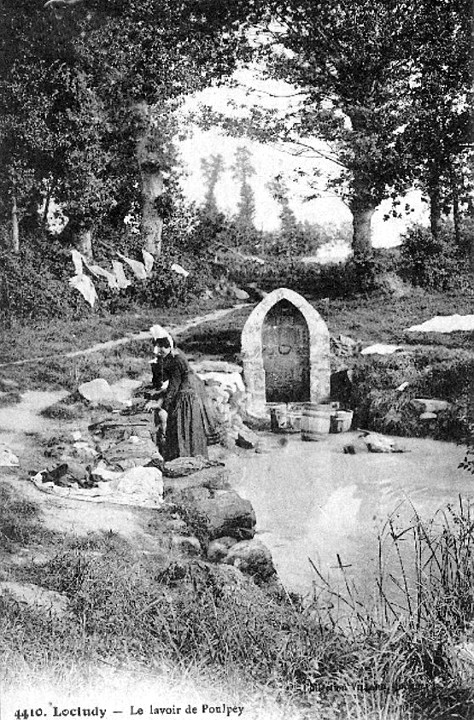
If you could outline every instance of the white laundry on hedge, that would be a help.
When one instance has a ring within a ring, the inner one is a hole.
[[[114,260],[112,263],[115,276],[117,280],[118,286],[120,289],[124,289],[128,287],[131,283],[125,275],[123,266],[121,262]]]
[[[362,355],[378,354],[385,355],[392,354],[398,351],[403,349],[401,346],[388,344],[378,343],[364,348],[361,352]]]
[[[143,260],[144,258],[144,264],[147,275],[148,276],[151,274],[154,263],[154,256],[146,250],[142,250]]]
[[[73,265],[74,263],[75,271],[76,275],[80,275],[83,274],[83,264],[84,258],[82,254],[75,249],[71,250]]]
[[[115,289],[119,287],[117,278],[115,274],[109,271],[108,271],[97,265],[87,265],[90,272],[97,276],[104,277],[107,281],[109,287]]]
[[[97,299],[97,295],[94,284],[90,278],[84,274],[80,274],[73,277],[69,279],[69,284],[81,293],[86,301],[93,307]]]
[[[147,279],[147,274],[144,263],[129,258],[125,256],[120,253],[118,253],[119,256],[123,261],[127,263],[134,273],[137,278],[143,280]]]
[[[188,277],[190,273],[186,270],[180,265],[174,262],[171,266],[171,270],[172,270],[178,274],[182,275],[184,278]]]
[[[448,333],[456,331],[474,331],[474,314],[464,315],[455,314],[450,316],[436,316],[429,320],[421,324],[412,326],[406,330],[409,332],[431,332]]]

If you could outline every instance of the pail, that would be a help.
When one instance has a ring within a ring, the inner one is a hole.
[[[331,433],[335,433],[348,432],[351,427],[353,416],[353,411],[342,411],[338,410],[336,414],[331,417],[330,429]]]
[[[303,410],[303,414],[301,420],[301,432],[302,440],[309,441],[314,441],[320,439],[322,435],[328,434],[330,429],[331,409],[330,405],[326,404],[307,404]]]
[[[286,424],[286,415],[287,409],[286,404],[277,404],[269,408],[270,409],[271,431],[277,433],[282,432]]]
[[[336,415],[336,418],[341,421],[342,425],[341,432],[348,432],[351,428],[353,417],[353,411],[343,411],[339,410]]]
[[[301,413],[290,409],[286,404],[277,404],[270,408],[271,428],[272,432],[279,433],[300,433],[300,425]]]
[[[344,421],[342,417],[339,417],[339,413],[332,415],[330,419],[330,432],[333,433],[339,433],[343,432],[343,425]]]

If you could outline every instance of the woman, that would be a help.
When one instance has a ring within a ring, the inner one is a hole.
[[[162,396],[163,398],[162,406],[158,413],[165,439],[163,452],[164,460],[168,461],[183,456],[208,456],[208,421],[196,381],[200,382],[193,372],[184,354],[173,347],[173,341],[167,333],[153,339],[156,362],[152,364],[153,386],[156,390],[162,390],[162,385],[168,380],[168,385]]]

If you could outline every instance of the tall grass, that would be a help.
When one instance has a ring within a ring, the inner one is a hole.
[[[5,659],[3,675],[9,683],[23,674],[41,670],[64,676],[71,672],[86,676],[98,662],[157,671],[172,667],[182,674],[201,672],[210,674],[222,687],[230,677],[238,677],[252,693],[273,693],[300,708],[309,707],[317,719],[389,720],[468,717],[474,706],[470,688],[474,675],[468,662],[474,615],[474,516],[470,504],[459,499],[459,505],[450,507],[427,523],[414,512],[410,526],[398,530],[393,518],[389,518],[379,534],[376,580],[370,600],[345,574],[342,557],[337,559],[345,580],[342,590],[335,590],[315,566],[315,590],[310,602],[281,591],[263,590],[232,567],[213,566],[196,559],[157,565],[153,557],[144,557],[116,538],[90,544],[68,545],[44,566],[31,568],[29,579],[69,597],[69,619],[40,617],[10,601],[3,601],[1,644]]]
[[[378,536],[378,557],[373,601],[369,602],[347,577],[342,561],[338,557],[339,567],[344,578],[344,590],[335,590],[313,565],[318,580],[315,590],[315,606],[324,608],[324,616],[332,628],[339,628],[354,650],[349,670],[345,667],[340,682],[344,685],[350,677],[350,691],[366,695],[367,690],[373,700],[381,694],[391,702],[402,694],[409,698],[415,717],[474,717],[474,697],[470,691],[474,677],[474,517],[471,505],[460,497],[458,506],[449,506],[426,523],[414,510],[412,523],[407,528],[397,529],[393,518],[388,519]],[[461,702],[467,714],[457,715]]]

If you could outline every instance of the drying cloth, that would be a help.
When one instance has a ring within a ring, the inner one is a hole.
[[[118,286],[120,289],[124,289],[128,287],[132,283],[126,278],[123,266],[121,262],[114,260],[112,263],[115,276],[117,280]]]
[[[97,295],[94,284],[90,278],[84,274],[80,274],[73,277],[69,279],[69,284],[80,292],[88,303],[93,307],[97,299]]]
[[[82,264],[84,259],[82,255],[78,250],[72,249],[71,252],[76,275],[80,275],[83,274],[83,264]]]
[[[144,263],[129,258],[125,256],[118,252],[119,257],[131,268],[137,278],[143,280],[147,279],[147,274]]]
[[[182,275],[185,278],[189,276],[189,271],[185,270],[182,266],[174,262],[171,266],[171,270],[172,270],[178,274]]]
[[[151,274],[154,262],[154,258],[152,254],[145,250],[142,250],[142,252],[144,263],[145,269],[148,277]]]
[[[375,344],[365,348],[361,352],[362,355],[378,354],[383,355],[393,354],[393,353],[403,349],[401,346],[379,343],[380,344]]]
[[[90,272],[97,276],[105,277],[109,286],[109,287],[115,289],[119,287],[117,277],[112,273],[104,269],[97,265],[87,265]]]
[[[474,331],[474,315],[462,315],[457,314],[449,316],[437,316],[419,325],[416,325],[408,328],[408,332],[431,332],[448,333],[456,331]]]

